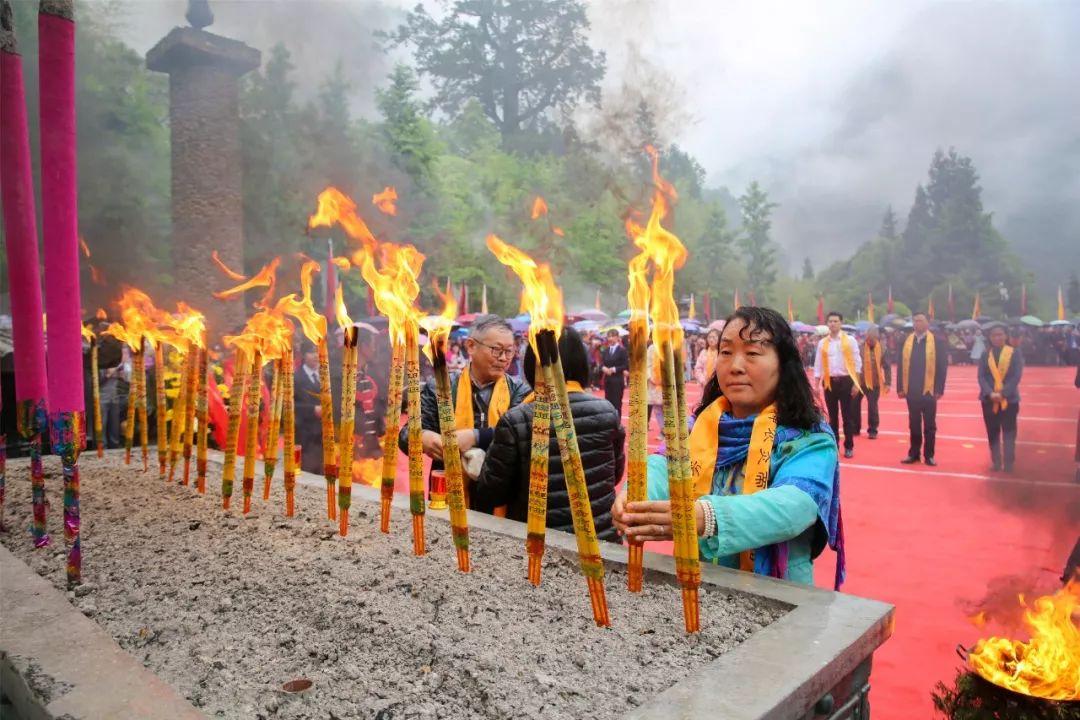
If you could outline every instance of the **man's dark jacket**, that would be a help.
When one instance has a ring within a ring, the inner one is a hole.
[[[921,341],[916,339],[913,344],[910,359],[910,379],[907,396],[913,398],[917,398],[924,394],[924,389],[926,362],[926,337]],[[944,395],[948,365],[948,343],[939,337],[935,337],[935,374],[933,395],[940,396]],[[896,387],[899,392],[904,392],[903,344],[901,344],[899,356],[896,366]]]

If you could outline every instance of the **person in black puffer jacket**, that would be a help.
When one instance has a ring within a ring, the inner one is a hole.
[[[625,469],[624,432],[618,411],[607,401],[582,390],[589,382],[589,366],[586,350],[577,331],[567,327],[558,342],[561,361],[570,392],[569,397],[596,530],[600,539],[618,542],[618,537],[612,523],[611,510],[615,497],[615,488]],[[497,425],[480,474],[469,491],[474,508],[489,511],[496,506],[507,505],[507,517],[522,522],[527,520],[532,423],[534,407],[531,398],[506,412]],[[549,450],[549,472],[547,514],[547,528],[573,533],[573,521],[558,445],[552,428]],[[530,345],[524,359],[524,373],[530,385],[534,384],[537,367],[535,355]]]

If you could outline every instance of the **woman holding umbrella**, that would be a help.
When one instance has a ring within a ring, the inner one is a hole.
[[[1020,400],[1018,386],[1023,372],[1024,362],[1020,349],[1008,345],[1006,327],[1000,323],[993,323],[987,327],[990,340],[990,349],[978,363],[978,378],[983,416],[987,432],[993,471],[1012,472],[1014,465],[1018,415]]]

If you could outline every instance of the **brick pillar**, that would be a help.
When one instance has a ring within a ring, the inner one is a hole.
[[[239,131],[238,86],[240,77],[261,65],[261,52],[240,42],[191,27],[175,28],[147,54],[147,68],[170,75],[171,177],[174,274],[177,299],[184,299],[207,315],[212,340],[223,332],[230,332],[243,322],[247,312],[242,301],[224,302],[214,300],[210,294],[234,283],[215,271],[210,262],[210,251],[216,249],[227,266],[243,270],[243,246],[242,168]]]

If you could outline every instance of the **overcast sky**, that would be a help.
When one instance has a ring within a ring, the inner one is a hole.
[[[985,204],[1023,250],[1034,218],[1045,228],[1038,245],[1063,254],[1074,269],[1080,259],[1080,1],[961,2],[838,0],[588,0],[595,44],[609,54],[609,90],[642,76],[670,78],[668,100],[674,108],[670,137],[691,151],[706,168],[710,185],[728,186],[735,194],[757,177],[778,203],[773,234],[785,249],[790,269],[795,270],[807,253],[824,260],[844,256],[875,233],[885,206],[891,203],[903,221],[917,183],[924,181],[933,150],[951,146],[972,158],[982,177]],[[294,0],[211,0],[217,21],[211,29],[266,48],[273,40],[283,39],[294,53],[301,72],[315,80],[341,57],[354,81],[361,113],[372,108],[373,88],[385,77],[389,61],[376,50],[368,29],[391,26],[415,0],[365,0],[325,2]],[[145,51],[172,26],[183,23],[184,0],[136,1],[123,35],[140,51]]]

